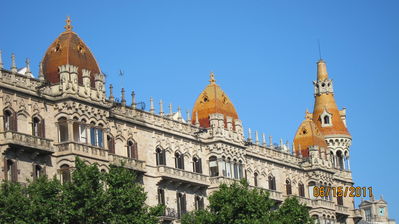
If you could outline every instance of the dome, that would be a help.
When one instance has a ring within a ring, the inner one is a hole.
[[[47,80],[52,84],[59,83],[60,79],[58,72],[58,67],[62,65],[70,64],[78,67],[78,83],[82,86],[82,69],[90,70],[91,72],[90,76],[91,82],[91,86],[94,87],[95,75],[100,73],[99,67],[93,55],[89,49],[76,33],[72,31],[72,25],[71,27],[69,16],[67,20],[67,24],[65,27],[66,30],[57,37],[55,41],[50,45],[45,54],[42,61],[42,71],[46,80]]]
[[[217,113],[223,114],[225,119],[226,124],[226,117],[228,116],[233,118],[233,121],[238,118],[238,116],[234,106],[228,97],[218,84],[216,84],[213,72],[210,75],[210,83],[202,92],[198,97],[194,105],[192,113],[192,123],[195,124],[196,120],[196,114],[198,114],[198,119],[200,126],[206,128],[210,127],[209,115]]]
[[[313,146],[317,146],[320,148],[327,148],[327,144],[326,144],[324,136],[313,121],[312,118],[312,114],[307,111],[306,110],[306,114],[305,119],[301,124],[298,129],[294,138],[295,152],[298,156],[300,150],[303,157],[308,157],[309,155],[309,147]]]

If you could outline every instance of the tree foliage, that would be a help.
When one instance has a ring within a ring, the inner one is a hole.
[[[314,222],[309,215],[308,207],[300,204],[296,198],[292,197],[286,199],[282,205],[278,207],[273,200],[269,198],[269,192],[257,189],[250,189],[246,181],[243,180],[239,183],[234,183],[229,186],[225,184],[221,184],[218,191],[216,191],[209,196],[209,205],[207,209],[193,212],[186,214],[182,219],[182,224],[310,224]]]
[[[19,224],[32,223],[47,224],[54,223],[71,223],[75,224],[108,223],[117,224],[122,223],[145,224],[153,224],[158,223],[158,218],[162,213],[163,206],[149,207],[145,205],[146,195],[142,186],[134,182],[135,178],[134,173],[126,169],[118,167],[111,167],[109,173],[104,173],[100,172],[96,164],[91,165],[87,165],[77,157],[71,182],[62,184],[55,178],[49,179],[45,176],[38,178],[26,186],[23,186],[17,183],[3,182],[0,187],[0,223],[21,223]]]

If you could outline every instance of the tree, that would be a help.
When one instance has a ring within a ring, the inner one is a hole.
[[[50,224],[54,223],[77,224],[108,223],[117,224],[122,223],[145,224],[154,224],[158,223],[158,217],[162,214],[163,206],[151,207],[145,205],[146,195],[142,186],[135,182],[135,176],[132,171],[118,167],[111,167],[109,173],[103,173],[99,171],[97,164],[88,165],[78,158],[76,158],[75,169],[72,174],[72,181],[62,184],[55,178],[50,180],[45,176],[38,178],[26,186],[23,186],[17,183],[5,182],[0,185],[0,223],[14,223],[23,224],[31,223]]]
[[[277,206],[274,201],[270,199],[267,191],[256,189],[249,189],[248,183],[244,180],[241,180],[240,183],[234,183],[229,186],[225,184],[221,184],[218,191],[216,191],[209,196],[209,205],[207,209],[189,213],[182,217],[182,224],[266,224],[278,224],[299,223],[304,224],[313,223],[313,222],[309,215],[308,210],[305,206],[300,204],[296,198],[289,198],[276,210]]]

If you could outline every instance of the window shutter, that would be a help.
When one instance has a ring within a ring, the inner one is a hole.
[[[185,214],[186,212],[186,194],[182,194],[182,214]]]
[[[133,150],[133,157],[134,159],[138,159],[138,146],[136,142],[135,141],[132,148]]]
[[[15,113],[13,113],[12,120],[11,130],[17,132],[18,130],[17,118],[17,114]]]
[[[184,169],[184,154],[181,154],[180,160],[181,158],[180,162],[181,160],[181,169],[185,170]]]
[[[160,152],[162,152],[161,157],[162,155],[162,165],[166,165],[166,153],[165,149],[161,149],[163,150]]]
[[[43,118],[40,123],[41,125],[41,132],[40,133],[42,138],[45,138],[45,121]]]
[[[12,180],[13,182],[17,182],[18,180],[18,172],[17,165],[17,161],[15,161],[12,166],[12,173],[11,171],[12,175]]]
[[[200,157],[198,160],[198,173],[202,173],[202,160]]]

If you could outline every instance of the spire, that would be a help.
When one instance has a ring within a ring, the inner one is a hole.
[[[124,88],[122,88],[121,93],[121,102],[122,106],[126,106],[125,92]]]
[[[252,132],[250,128],[248,128],[248,141],[252,142]]]
[[[262,133],[262,146],[266,147],[266,137],[264,133]]]
[[[173,114],[172,102],[171,104],[170,102],[169,107],[169,114]]]
[[[324,80],[328,79],[328,74],[326,64],[324,60],[320,59],[317,63],[317,80]]]
[[[210,78],[209,82],[212,84],[215,83],[216,79],[215,81],[215,77],[214,72],[211,72],[210,74]]]
[[[136,104],[135,93],[133,90],[131,94],[132,100],[132,104],[131,105],[134,110],[136,108]]]
[[[269,143],[270,145],[268,146],[273,147],[273,143],[272,136],[269,136]]]
[[[188,110],[187,109],[186,114],[187,123],[190,123],[191,121],[190,114],[190,110]]]
[[[2,51],[0,49],[0,69],[3,69],[2,54]]]
[[[13,53],[12,52],[11,59],[12,59],[11,72],[15,74],[16,72],[17,74],[17,70],[15,58],[15,54]]]
[[[259,145],[259,142],[258,131],[255,131],[255,144],[258,145]]]
[[[109,89],[109,94],[110,92],[109,99],[112,103],[114,100],[113,92],[113,88],[112,84],[110,84]]]
[[[154,98],[150,97],[150,113],[152,113],[153,114],[155,110],[154,107],[153,99]]]
[[[40,81],[44,81],[43,66],[43,65],[41,62],[39,65],[39,79]]]
[[[178,106],[178,110],[177,114],[178,116],[178,120],[182,120],[182,117],[181,110],[180,106]]]
[[[66,25],[64,26],[65,30],[69,32],[72,31],[73,26],[71,24],[71,20],[69,16],[67,16]]]
[[[163,102],[164,101],[160,100],[159,105],[160,105],[159,114],[161,116],[165,115],[164,114],[163,107]]]
[[[196,120],[195,121],[195,125],[199,127],[200,123],[199,122],[198,113],[196,110],[195,114]]]
[[[30,61],[28,57],[25,62],[26,62],[26,70],[25,75],[26,75],[30,77],[32,76],[32,74],[30,68]]]

